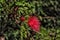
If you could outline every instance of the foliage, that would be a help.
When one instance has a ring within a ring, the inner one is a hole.
[[[6,39],[7,40],[34,40],[32,39],[37,40],[59,40],[60,38],[60,7],[59,3],[60,1],[58,0],[53,1],[55,0],[43,0],[45,1],[41,0],[36,1],[34,0],[0,0],[0,35],[4,35]],[[31,34],[33,33],[30,31],[32,31],[27,24],[28,17],[31,15],[34,15],[38,17],[41,22],[41,25],[40,32],[38,33]],[[22,16],[23,16],[27,19],[23,22],[21,22],[19,18]],[[15,7],[17,7],[17,10],[15,10]],[[18,23],[16,23],[17,20]]]

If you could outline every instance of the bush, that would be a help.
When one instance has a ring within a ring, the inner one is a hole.
[[[59,40],[60,38],[60,26],[59,28],[60,24],[60,9],[59,0],[54,1],[52,0],[43,0],[45,1],[41,0],[37,1],[33,0],[0,0],[0,37],[3,36],[7,39],[5,40],[34,40],[32,39],[37,40]],[[41,27],[40,25],[41,29],[40,27],[40,32],[36,33],[38,32],[33,32],[27,24],[28,18],[30,15],[33,15],[38,17],[41,22]],[[23,23],[20,19],[21,16],[24,16],[26,18],[24,22]]]

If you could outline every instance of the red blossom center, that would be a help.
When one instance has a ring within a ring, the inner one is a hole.
[[[35,16],[30,16],[28,20],[28,24],[32,30],[37,31],[41,30],[40,29],[40,23],[37,17]]]

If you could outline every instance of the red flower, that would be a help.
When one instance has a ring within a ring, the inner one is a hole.
[[[25,19],[24,15],[23,17],[22,15],[20,18],[21,21],[24,21]]]
[[[40,24],[41,24],[36,16],[30,16],[28,20],[28,24],[33,31],[38,32],[39,32],[40,28]]]

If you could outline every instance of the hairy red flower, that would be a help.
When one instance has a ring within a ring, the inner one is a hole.
[[[23,17],[22,15],[20,18],[21,21],[24,21],[25,19],[24,15]]]
[[[40,24],[41,24],[36,16],[30,16],[28,20],[28,24],[33,31],[38,32],[39,32],[40,28]]]

